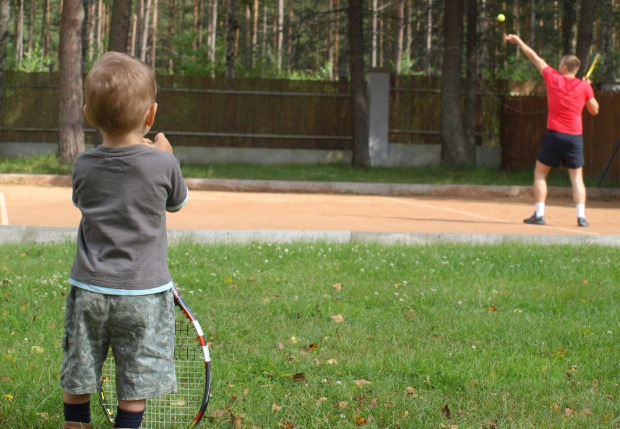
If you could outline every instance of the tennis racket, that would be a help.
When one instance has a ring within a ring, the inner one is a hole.
[[[594,58],[592,63],[585,76],[584,79],[585,80],[589,79],[590,76],[594,70],[596,65],[599,60],[601,56],[599,53],[597,53]]]
[[[198,425],[205,413],[209,400],[211,381],[211,367],[209,350],[201,326],[175,286],[173,288],[175,307],[175,341],[174,360],[177,382],[178,393],[148,399],[142,425],[143,429],[193,428]],[[111,349],[102,369],[101,386],[99,397],[105,415],[110,422],[114,422],[117,405],[115,363]]]

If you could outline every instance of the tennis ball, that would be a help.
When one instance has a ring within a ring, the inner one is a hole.
[[[500,22],[504,22],[506,18],[504,14],[500,14],[497,16],[497,20]]]

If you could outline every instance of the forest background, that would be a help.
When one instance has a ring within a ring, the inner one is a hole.
[[[81,89],[81,76],[100,54],[108,50],[123,51],[140,58],[161,74],[224,77],[251,77],[314,80],[346,80],[351,82],[354,152],[354,164],[367,165],[367,109],[364,91],[364,72],[371,68],[384,69],[396,75],[442,76],[442,81],[442,161],[464,163],[471,161],[473,145],[468,137],[471,109],[459,106],[462,91],[473,94],[478,79],[538,80],[540,76],[515,46],[506,46],[501,36],[506,33],[518,34],[550,64],[556,65],[563,54],[576,54],[582,61],[582,75],[594,52],[600,52],[603,57],[592,80],[613,83],[618,70],[618,39],[615,28],[620,14],[618,0],[208,0],[0,0],[0,73],[6,68],[32,72],[61,71],[61,102],[60,115],[62,156],[70,160],[81,150],[79,132],[82,123],[81,100],[74,100]],[[496,19],[500,12],[507,17],[502,23]]]

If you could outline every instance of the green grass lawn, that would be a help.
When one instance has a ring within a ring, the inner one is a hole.
[[[224,164],[203,165],[182,163],[182,170],[185,178],[202,178],[266,180],[324,181],[345,182],[404,183],[433,184],[464,184],[510,186],[531,186],[533,181],[533,169],[503,171],[474,167],[444,167],[440,166],[411,168],[357,168],[349,165],[337,164],[303,165]],[[0,173],[56,174],[71,175],[71,166],[60,164],[54,155],[21,158],[0,158]],[[553,170],[548,179],[549,186],[557,186],[570,187],[570,181],[565,171]],[[585,178],[587,187],[594,187],[597,178]]]
[[[317,243],[255,244],[241,245],[179,245],[171,248],[169,258],[172,275],[200,320],[212,347],[213,395],[204,427],[233,428],[473,428],[620,428],[620,371],[618,355],[620,328],[620,249],[614,247],[509,245],[431,245],[421,246]],[[62,403],[58,383],[64,303],[74,244],[58,245],[8,245],[0,248],[2,306],[0,312],[0,426],[4,428],[56,428],[62,422]],[[103,428],[101,414],[93,398],[93,415]]]

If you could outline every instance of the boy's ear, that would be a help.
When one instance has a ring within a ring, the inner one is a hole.
[[[147,113],[145,124],[149,127],[153,126],[155,116],[157,111],[157,103],[154,103],[149,109]]]
[[[84,115],[86,119],[90,125],[94,126],[88,115],[88,112],[87,107],[88,106],[84,105],[83,110]]]

